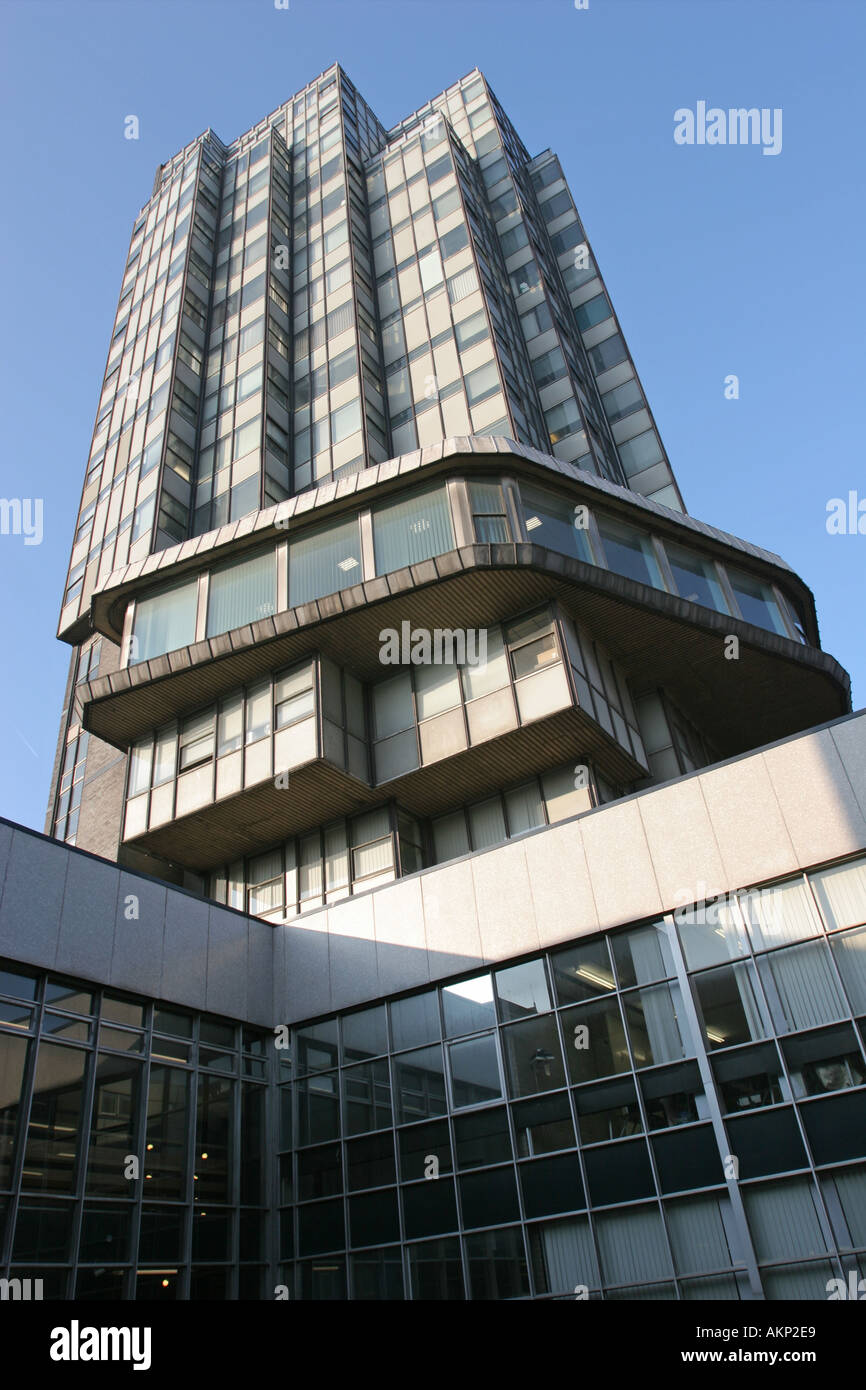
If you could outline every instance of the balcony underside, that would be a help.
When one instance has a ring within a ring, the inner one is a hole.
[[[571,707],[372,788],[321,758],[289,773],[287,786],[278,788],[272,778],[123,842],[126,847],[158,855],[199,872],[269,847],[281,840],[339,816],[350,815],[391,797],[417,816],[435,815],[542,770],[569,762],[590,761],[612,782],[630,782],[647,774],[585,711]]]
[[[364,680],[382,679],[389,669],[379,664],[380,631],[408,621],[413,627],[450,629],[488,627],[553,599],[601,640],[632,681],[634,691],[661,685],[713,742],[721,757],[733,756],[843,715],[851,709],[849,676],[830,655],[558,553],[525,543],[466,546],[415,566],[82,685],[84,727],[103,740],[124,749],[148,731],[317,649]],[[732,634],[740,639],[739,659],[725,658],[725,639]]]

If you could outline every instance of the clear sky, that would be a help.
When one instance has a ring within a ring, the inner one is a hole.
[[[782,554],[815,592],[823,644],[852,673],[855,709],[866,703],[862,615],[866,536],[827,534],[827,502],[855,490],[866,503],[866,470],[861,431],[864,359],[863,61],[866,13],[862,0],[594,0],[583,11],[565,0],[293,0],[287,10],[258,0],[0,0],[0,110],[5,171],[0,257],[6,330],[2,337],[2,497],[44,498],[44,541],[27,547],[22,536],[0,535],[3,645],[1,815],[42,829],[69,652],[54,636],[86,459],[132,222],[149,195],[156,167],[209,125],[228,143],[338,59],[387,127],[479,65],[532,153],[551,146],[561,158],[691,514]],[[706,106],[782,108],[782,153],[765,157],[760,147],[676,145],[674,111]],[[124,117],[139,116],[140,140],[124,140]],[[727,375],[739,376],[739,400],[724,398]]]

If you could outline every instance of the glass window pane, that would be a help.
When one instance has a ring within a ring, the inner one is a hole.
[[[390,1006],[392,1045],[395,1050],[418,1046],[439,1040],[441,1036],[437,990],[428,992],[392,1002]]]
[[[328,528],[289,543],[289,602],[293,608],[362,582],[363,578],[358,521],[354,519]]]
[[[642,583],[660,589],[664,588],[649,536],[608,518],[599,518],[599,531],[603,540],[608,567],[615,572]]]
[[[542,1013],[550,1009],[551,1004],[543,960],[539,959],[495,971],[496,989],[499,1000],[501,1020],[506,1021],[522,1019],[529,1015]]]
[[[444,1072],[441,1046],[420,1049],[402,1054],[394,1060],[394,1083],[397,1093],[398,1123],[403,1123],[447,1113]]]
[[[613,935],[611,943],[621,988],[671,977],[676,973],[664,926],[651,924]]]
[[[625,1034],[617,1001],[612,999],[599,1001],[566,1010],[562,1015],[563,1036],[571,1080],[577,1083],[600,1078],[631,1069]]]
[[[728,567],[728,576],[743,617],[748,622],[787,637],[788,632],[771,591],[769,587],[748,575]]]
[[[423,720],[460,705],[460,687],[456,665],[444,664],[439,665],[421,666],[415,668],[415,690],[418,718]]]
[[[74,1184],[87,1055],[82,1051],[43,1040],[39,1045],[24,1164],[23,1185],[31,1189],[67,1193]]]
[[[866,860],[861,858],[810,874],[809,876],[828,925],[831,929],[857,925],[866,922]]]
[[[20,1100],[29,1043],[27,1039],[2,1033],[0,1037],[0,1189],[11,1187],[16,1138],[20,1113]]]
[[[274,614],[276,610],[276,559],[274,550],[210,573],[208,594],[207,636],[211,637]]]
[[[476,665],[466,665],[461,668],[465,699],[469,701],[503,688],[509,684],[508,662],[500,627],[486,629],[486,660]]]
[[[451,1044],[449,1048],[453,1103],[455,1109],[484,1103],[501,1097],[502,1092],[495,1037],[492,1033],[466,1041]]]
[[[704,972],[695,977],[693,983],[697,999],[703,1018],[704,1033],[710,1048],[732,1045],[766,1037],[769,1030],[753,966],[748,960]]]
[[[565,1004],[586,999],[615,989],[614,977],[605,939],[579,943],[551,956],[556,997],[559,1004]]]
[[[385,1005],[346,1015],[342,1018],[342,1031],[344,1060],[359,1060],[380,1055],[387,1051],[387,1034]]]
[[[711,562],[670,542],[665,541],[665,549],[679,595],[689,601],[726,614],[727,607],[714,567]]]
[[[519,1097],[556,1089],[567,1084],[554,1016],[547,1014],[514,1024],[503,1030],[502,1035],[510,1096]]]
[[[125,1155],[139,1153],[138,1131],[139,1090],[142,1072],[140,1063],[99,1054],[97,1065],[86,1182],[88,1192],[104,1195],[128,1196],[130,1184],[124,1173]]]
[[[565,499],[560,499],[554,494],[521,485],[521,499],[524,524],[530,542],[575,558],[590,564],[594,563],[586,529],[576,524],[583,514]]]
[[[529,1157],[572,1148],[575,1144],[574,1130],[567,1094],[562,1093],[522,1102],[511,1107],[519,1157]]]
[[[198,583],[196,579],[168,591],[136,602],[133,626],[133,641],[130,656],[130,665],[194,643],[195,636]]]
[[[186,1198],[187,1150],[189,1123],[188,1113],[190,1076],[179,1070],[161,1065],[151,1067],[147,1107],[146,1152],[145,1175],[148,1197],[182,1200]]]
[[[841,996],[832,967],[827,946],[823,940],[777,951],[759,960],[759,969],[777,1030],[786,1032],[813,1027],[846,1016],[849,1012]]]
[[[761,951],[821,933],[820,922],[807,887],[801,878],[767,888],[738,894],[743,914],[749,924],[755,950]]]
[[[443,987],[442,992],[446,1037],[453,1037],[482,1030],[495,1023],[495,1014],[491,976],[486,973],[454,985]]]
[[[412,564],[416,564],[453,548],[454,543],[447,494],[444,488],[436,488],[417,494],[405,500],[391,503],[375,509],[373,513],[373,526],[376,570],[377,574],[385,574]]]
[[[484,1110],[455,1117],[454,1125],[457,1167],[462,1170],[511,1160],[512,1151],[505,1107]]]
[[[623,996],[623,1005],[636,1068],[677,1060],[693,1050],[690,1040],[684,1041],[685,1024],[681,1023],[683,1014],[681,997],[677,984],[663,985],[641,989]]]

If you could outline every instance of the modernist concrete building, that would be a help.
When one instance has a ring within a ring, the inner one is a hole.
[[[556,156],[530,156],[477,70],[387,132],[336,66],[229,147],[208,131],[160,169],[133,231],[78,518],[58,633],[73,650],[45,838],[7,825],[0,923],[0,1266],[6,1276],[40,1278],[57,1297],[194,1299],[827,1298],[827,1280],[866,1270],[866,719],[851,712],[848,676],[821,647],[811,592],[778,556],[689,517]]]

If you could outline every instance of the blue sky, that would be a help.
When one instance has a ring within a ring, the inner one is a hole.
[[[5,435],[0,496],[44,498],[44,541],[27,547],[22,536],[0,536],[4,678],[0,698],[6,735],[0,782],[0,814],[42,829],[69,652],[54,636],[85,463],[132,221],[149,194],[156,167],[207,126],[228,142],[338,59],[387,127],[474,67],[481,66],[532,154],[550,145],[560,156],[691,513],[781,554],[803,576],[816,595],[823,644],[852,673],[855,709],[866,700],[866,670],[860,622],[866,536],[827,535],[826,502],[854,490],[866,500],[866,467],[859,428],[864,339],[862,76],[866,10],[858,0],[593,0],[579,12],[569,0],[297,0],[286,11],[265,0],[0,0],[0,118],[6,171],[0,245],[6,323],[0,377]],[[710,106],[783,109],[783,151],[769,158],[758,147],[680,146],[673,141],[674,112],[703,100]],[[123,139],[124,117],[139,116],[140,140]],[[739,400],[724,399],[726,375],[739,376]]]

